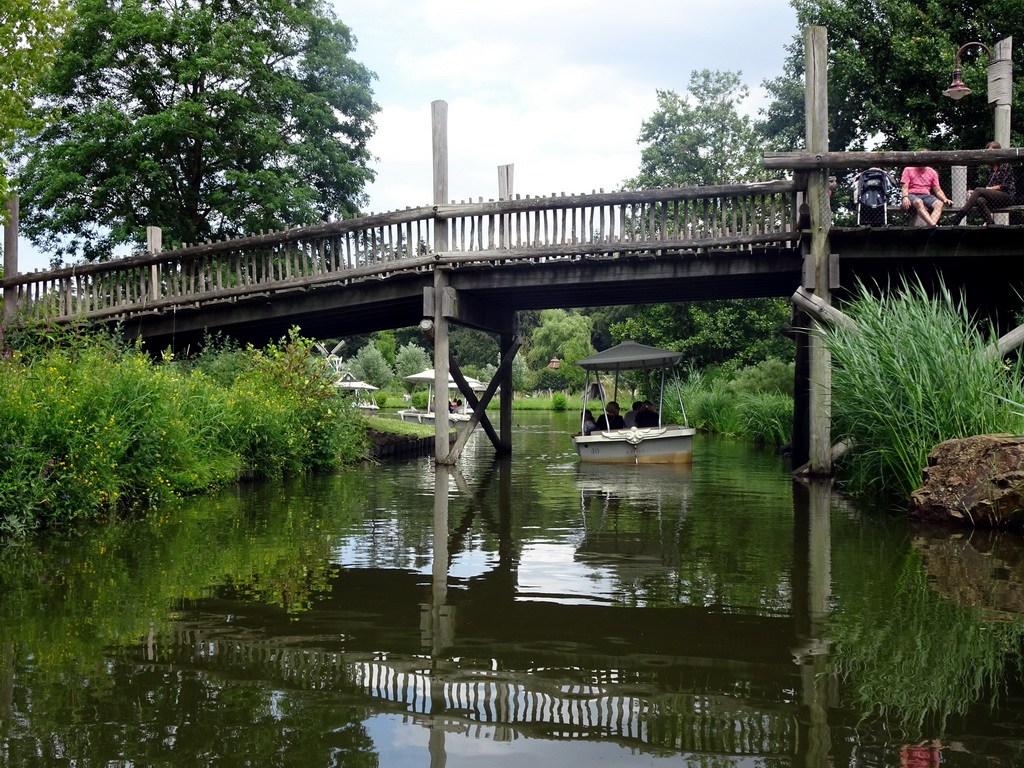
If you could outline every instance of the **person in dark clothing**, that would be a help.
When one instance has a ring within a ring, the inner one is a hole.
[[[645,428],[656,427],[660,425],[660,418],[658,413],[654,408],[652,402],[648,401],[643,404],[642,408],[637,414],[634,423],[637,428]]]
[[[606,414],[602,413],[598,418],[596,425],[596,430],[600,431],[620,429],[624,428],[624,420],[620,413],[620,407],[616,401],[609,401],[606,407]]]
[[[952,221],[953,226],[959,225],[972,210],[978,210],[984,218],[984,226],[989,226],[995,222],[990,209],[1004,207],[1013,203],[1015,198],[1015,178],[1013,168],[1009,163],[993,164],[988,181],[986,186],[977,188],[972,191],[965,204]],[[1000,149],[1001,145],[993,140],[986,145],[986,149]]]

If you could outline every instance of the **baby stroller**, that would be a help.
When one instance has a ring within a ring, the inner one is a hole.
[[[887,224],[887,208],[892,190],[897,186],[895,181],[890,174],[880,168],[869,168],[856,175],[853,184],[854,190],[853,199],[857,212],[858,224],[865,224],[869,226],[882,226]]]

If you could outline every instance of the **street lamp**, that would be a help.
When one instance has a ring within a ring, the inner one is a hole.
[[[987,46],[980,42],[970,42],[960,47],[955,55],[954,66],[952,77],[952,82],[949,88],[942,94],[953,99],[958,100],[971,93],[971,89],[965,85],[962,79],[962,72],[960,64],[960,58],[962,54],[968,47],[976,45],[984,49],[989,55],[990,66],[992,62],[992,52]]]
[[[963,83],[960,59],[964,51],[971,46],[978,46],[984,49],[989,56],[988,71],[988,103],[995,108],[995,127],[994,138],[1003,148],[1010,147],[1010,115],[1012,99],[1011,81],[1012,77],[1012,36],[997,43],[994,52],[981,42],[970,42],[960,47],[955,54],[952,81],[948,89],[944,90],[943,95],[959,100],[973,91]]]

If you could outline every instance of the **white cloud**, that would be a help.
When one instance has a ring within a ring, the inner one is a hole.
[[[496,197],[498,164],[514,163],[516,192],[526,195],[615,189],[638,171],[640,152],[637,140],[642,121],[655,110],[657,89],[684,90],[693,69],[741,70],[752,94],[747,106],[752,113],[767,102],[760,82],[781,73],[785,47],[797,32],[794,13],[785,0],[724,0],[710,5],[684,0],[637,0],[627,5],[609,0],[520,0],[515,3],[484,3],[461,0],[380,0],[372,4],[336,3],[339,15],[360,39],[354,56],[379,74],[376,95],[382,107],[371,149],[377,158],[378,181],[369,188],[372,210],[381,211],[428,203],[431,199],[430,101],[441,98],[448,102],[449,197],[460,200]]]

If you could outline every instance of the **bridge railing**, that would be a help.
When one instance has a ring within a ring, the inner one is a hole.
[[[99,321],[291,291],[383,278],[398,272],[432,269],[437,264],[495,263],[520,258],[549,260],[644,252],[679,254],[748,249],[756,245],[796,240],[797,186],[792,180],[743,185],[646,190],[423,207],[134,255],[126,258],[4,278],[5,318]],[[438,253],[433,249],[437,234],[449,245]]]

